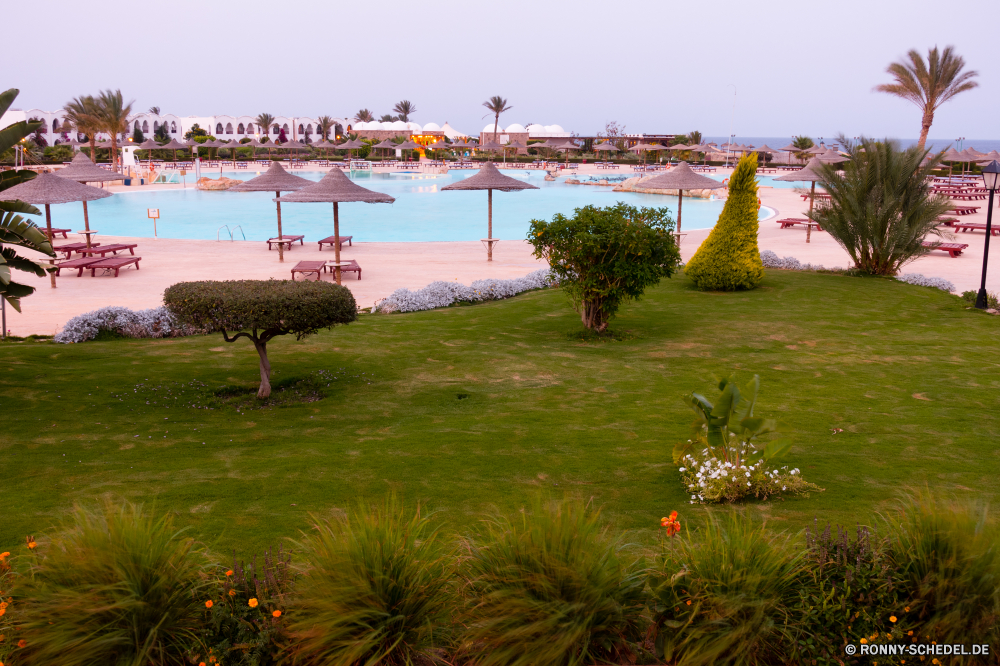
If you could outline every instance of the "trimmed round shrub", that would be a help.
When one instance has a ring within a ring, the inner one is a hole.
[[[756,179],[757,157],[755,153],[742,157],[729,180],[729,195],[716,225],[685,267],[685,273],[701,289],[717,291],[729,291],[754,289],[765,276],[757,241],[759,228],[758,217],[758,188]]]

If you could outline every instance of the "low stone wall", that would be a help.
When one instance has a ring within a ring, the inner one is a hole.
[[[223,190],[227,190],[243,182],[244,181],[223,177],[216,179],[205,177],[203,177],[197,181],[197,188],[201,190],[218,191]]]
[[[652,176],[636,177],[630,178],[619,184],[613,191],[645,193],[678,196],[678,190],[674,189],[645,188],[642,186],[643,182],[651,180]],[[715,190],[711,189],[706,189],[700,190],[697,189],[693,190],[684,190],[684,196],[697,198],[710,199],[713,194],[724,193],[724,189]]]

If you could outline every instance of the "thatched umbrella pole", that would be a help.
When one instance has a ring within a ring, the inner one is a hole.
[[[681,230],[682,207],[683,199],[683,194],[684,190],[680,189],[678,191],[678,204],[677,227],[677,234],[680,234]]]
[[[492,218],[493,200],[492,189],[488,189],[488,238],[487,242],[488,248],[488,261],[492,261],[492,249],[493,245],[492,236]]]
[[[277,213],[277,226],[279,243],[278,241],[279,262],[283,262],[283,252],[282,233],[281,201],[276,201]],[[275,191],[275,197],[280,197],[280,191]]]
[[[335,261],[337,265],[335,267],[335,279],[337,284],[341,285],[341,272],[339,264],[341,260],[340,253],[339,216],[338,202],[334,201],[333,204],[333,211],[335,235],[335,241],[334,245],[335,251]]]
[[[53,243],[53,237],[51,221],[51,217],[50,204],[44,204],[47,231],[47,235],[50,243]],[[51,288],[56,288],[56,276],[55,271],[50,271],[50,276]]]
[[[85,225],[86,237],[86,247],[89,248],[91,247],[91,236],[89,226],[89,217],[87,201],[82,201]]]
[[[809,214],[810,224],[807,224],[807,237],[806,242],[809,243],[811,242],[811,226],[812,228],[811,219],[811,215],[813,211],[815,194],[815,188],[816,182],[815,180],[811,182],[809,205]]]

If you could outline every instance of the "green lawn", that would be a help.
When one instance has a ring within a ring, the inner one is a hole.
[[[693,389],[714,395],[714,383],[733,369],[762,376],[761,414],[776,416],[796,443],[787,461],[826,492],[750,506],[773,523],[798,529],[816,517],[848,525],[867,520],[903,487],[924,485],[992,499],[1000,476],[997,319],[969,310],[945,292],[890,281],[772,270],[760,289],[745,294],[698,293],[683,275],[667,281],[624,310],[612,324],[620,339],[594,342],[580,335],[580,321],[559,289],[529,293],[508,301],[403,315],[372,316],[299,342],[289,337],[270,343],[276,386],[298,385],[277,395],[323,393],[323,399],[255,410],[253,401],[218,397],[220,387],[256,389],[256,355],[246,339],[229,346],[219,335],[156,341],[117,340],[73,345],[31,342],[0,344],[2,414],[0,551],[21,543],[26,533],[41,534],[75,502],[102,497],[125,497],[176,512],[179,522],[218,547],[249,553],[308,527],[309,513],[329,514],[393,490],[408,502],[422,501],[455,527],[468,525],[492,509],[514,511],[539,492],[593,498],[623,528],[646,528],[651,538],[661,516],[676,508],[689,520],[705,510],[690,506],[669,457],[674,441],[686,437],[692,417],[679,398]]]

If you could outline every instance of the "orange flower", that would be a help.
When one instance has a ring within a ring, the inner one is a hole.
[[[24,639],[22,639],[18,641],[17,646],[18,648],[22,648],[26,647],[27,643]]]
[[[213,601],[211,600],[207,600],[205,603],[206,608],[210,609],[211,608],[213,607]]]
[[[229,596],[235,596],[236,592],[234,589],[230,589],[228,592]]]
[[[909,612],[910,610],[910,608],[908,607],[904,607],[904,612]]]
[[[692,604],[691,600],[687,600],[685,604],[690,606]]]
[[[256,608],[258,605],[258,600],[255,598],[251,598],[248,603],[251,608]]]
[[[0,553],[0,561],[4,560],[6,557],[10,556],[10,552],[2,552],[4,553]]]
[[[671,522],[676,521],[678,515],[676,511],[672,511],[669,516],[669,518]]]
[[[37,544],[33,539],[27,542],[27,547],[30,549],[35,549]]]
[[[282,612],[283,611],[277,610],[276,610],[272,612],[272,616],[275,618],[279,618],[281,616]]]
[[[206,663],[202,661],[203,662],[199,662],[198,666],[206,666]]]
[[[895,623],[897,620],[896,616],[892,615],[894,616],[890,616],[890,622]]]
[[[867,644],[868,642],[869,641],[865,638],[861,638],[860,641],[861,644]]]
[[[229,570],[224,574],[228,577],[233,575],[234,574],[233,570]]]

